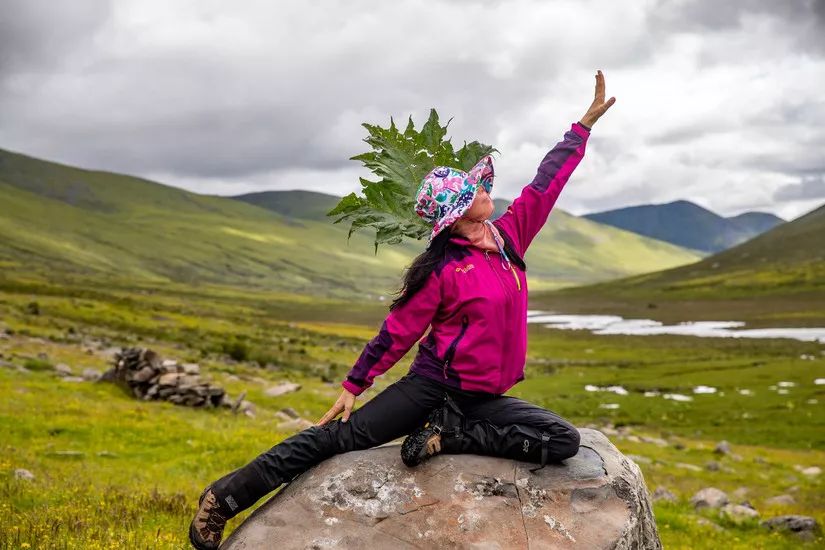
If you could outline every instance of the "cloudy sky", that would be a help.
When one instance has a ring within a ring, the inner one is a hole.
[[[447,122],[454,145],[475,139],[498,147],[495,196],[512,199],[530,181],[541,158],[585,112],[592,101],[597,68],[605,74],[608,96],[617,101],[595,126],[584,158],[556,205],[577,214],[637,204],[687,199],[727,216],[750,210],[770,211],[789,220],[825,202],[825,0],[547,1],[278,1],[142,0],[90,1],[4,0],[0,20],[0,147],[69,164],[130,173],[202,193],[227,195],[271,189],[311,189],[341,196],[361,189],[357,177],[370,175],[349,157],[367,150],[362,122],[387,125],[391,116],[402,125],[410,115],[419,127],[433,106]]]

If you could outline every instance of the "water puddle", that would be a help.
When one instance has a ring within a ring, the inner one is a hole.
[[[527,310],[527,322],[541,324],[549,328],[568,330],[590,330],[593,334],[608,335],[614,334],[637,335],[646,335],[669,334],[706,337],[759,338],[789,338],[798,340],[825,343],[825,328],[812,327],[790,328],[733,329],[744,326],[745,322],[735,321],[710,321],[684,322],[674,325],[665,325],[660,322],[648,319],[626,319],[616,315],[579,315],[559,314],[537,310]]]

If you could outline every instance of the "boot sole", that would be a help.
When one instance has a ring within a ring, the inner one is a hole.
[[[194,548],[198,550],[215,550],[196,542],[195,537],[194,520],[190,522],[189,531],[189,539]],[[207,492],[211,489],[211,484],[203,491],[199,498],[198,505],[199,509],[202,504],[202,502]]]
[[[428,430],[423,430],[421,432],[409,435],[402,444],[401,453],[402,460],[407,466],[411,467],[416,466],[440,452],[441,448],[441,436]],[[428,452],[431,450],[435,452]]]

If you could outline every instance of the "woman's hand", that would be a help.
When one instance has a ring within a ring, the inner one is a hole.
[[[604,77],[600,69],[598,70],[596,76],[595,97],[591,105],[585,115],[581,118],[580,122],[588,127],[592,128],[596,121],[606,112],[609,107],[615,103],[615,97],[611,97],[607,102],[604,101],[605,95],[605,84]]]
[[[337,415],[343,411],[342,421],[344,422],[348,421],[350,415],[356,399],[356,396],[347,390],[344,389],[332,408],[320,419],[316,425],[320,426],[335,418]]]

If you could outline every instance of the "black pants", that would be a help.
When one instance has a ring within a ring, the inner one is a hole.
[[[313,426],[291,436],[260,455],[247,465],[214,482],[211,487],[229,518],[251,506],[260,498],[317,464],[337,454],[371,448],[400,438],[422,425],[432,410],[441,406],[448,400],[459,408],[463,416],[461,429],[452,445],[445,439],[441,446],[444,453],[468,453],[507,457],[530,462],[559,461],[578,453],[580,435],[575,427],[555,413],[515,397],[460,390],[447,386],[427,377],[410,372],[352,412],[347,422],[342,422],[340,417],[321,426]]]

